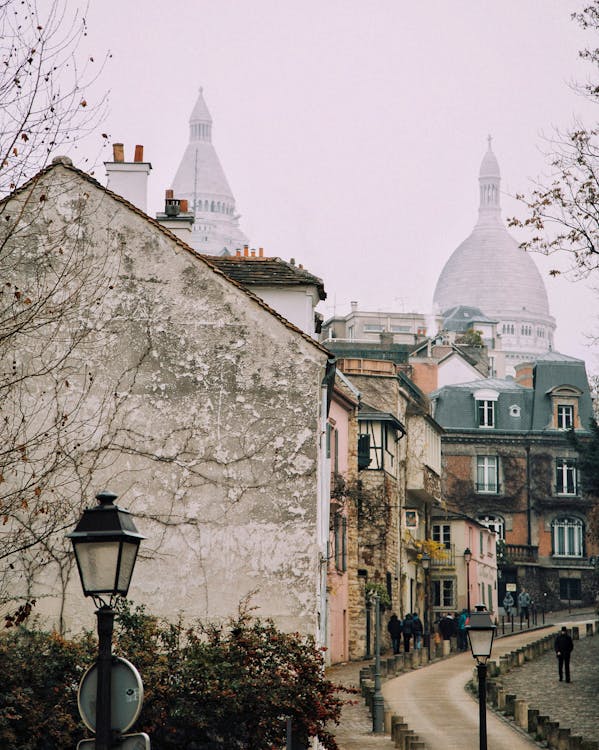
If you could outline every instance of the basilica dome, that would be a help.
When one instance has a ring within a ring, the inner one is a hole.
[[[556,321],[550,314],[546,290],[541,276],[532,257],[519,247],[518,243],[508,232],[501,218],[500,199],[500,172],[498,163],[489,140],[489,147],[482,161],[479,175],[480,195],[479,218],[471,234],[460,244],[447,261],[438,280],[433,299],[435,310],[441,315],[452,308],[464,305],[479,308],[487,317],[497,321],[497,333],[502,337],[503,351],[512,353],[512,359],[521,360],[531,355],[551,350]]]

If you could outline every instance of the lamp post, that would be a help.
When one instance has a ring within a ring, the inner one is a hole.
[[[72,541],[84,595],[91,597],[98,608],[96,612],[99,644],[97,666],[97,678],[95,740],[95,750],[110,750],[114,745],[111,724],[111,690],[112,636],[115,612],[113,606],[117,596],[127,596],[140,542],[144,537],[139,534],[129,512],[115,505],[116,495],[108,491],[104,491],[95,496],[99,503],[95,508],[85,510],[74,531],[67,535]],[[103,599],[103,595],[109,597],[108,602]]]
[[[492,646],[496,628],[492,621],[489,613],[483,605],[477,605],[476,611],[470,614],[469,624],[466,628],[472,655],[476,660],[477,664],[479,711],[479,750],[487,750],[486,701],[486,685],[487,661],[491,654]]]
[[[430,661],[431,656],[430,639],[431,629],[430,622],[429,599],[429,592],[430,588],[429,573],[431,558],[429,554],[425,551],[422,555],[421,562],[424,573],[424,636],[428,659]]]
[[[470,587],[470,564],[472,557],[472,553],[470,549],[466,548],[463,554],[466,565],[467,583],[467,610],[469,614],[471,610]]]
[[[372,591],[372,600],[375,610],[375,666],[374,685],[373,708],[373,733],[382,733],[384,730],[384,700],[381,689],[380,656],[380,598],[378,592]]]

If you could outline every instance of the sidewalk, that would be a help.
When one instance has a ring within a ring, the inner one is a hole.
[[[386,702],[395,713],[403,717],[409,725],[426,743],[429,750],[446,750],[478,747],[478,704],[463,688],[472,676],[474,661],[468,651],[450,657],[414,671],[404,673],[383,683],[383,692]],[[335,733],[340,750],[390,750],[395,746],[387,735],[372,735],[372,720],[361,696],[356,695],[356,705],[344,706],[341,723]],[[538,745],[489,710],[488,715],[489,746],[496,750],[530,750]],[[536,629],[496,639],[493,649],[494,659],[530,641],[535,640],[545,631]],[[334,682],[359,688],[359,671],[367,662],[354,662],[329,668],[326,675]],[[579,611],[570,616],[562,611],[547,617],[547,624],[554,630],[560,622],[570,625],[577,620],[590,618],[590,612]],[[552,685],[549,696],[555,693]]]

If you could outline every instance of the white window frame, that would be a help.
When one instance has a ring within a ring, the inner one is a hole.
[[[577,464],[575,458],[557,458],[555,472],[555,491],[556,495],[578,496],[578,487]]]
[[[557,403],[557,428],[560,430],[568,430],[572,428],[574,423],[574,406],[570,404],[565,404]]]
[[[497,456],[478,455],[476,459],[476,490],[478,494],[497,494],[499,490],[499,461]]]
[[[455,610],[456,606],[456,594],[455,579],[453,578],[440,578],[438,579],[433,579],[433,605],[436,609]]]
[[[484,516],[477,516],[476,520],[495,534],[498,539],[505,539],[505,522],[502,517],[493,515],[486,515]]]
[[[443,545],[446,549],[450,549],[451,541],[451,524],[433,523],[432,526],[432,536],[433,540]]]
[[[563,516],[555,519],[552,523],[552,531],[553,557],[583,557],[584,551],[584,524],[582,520],[576,517],[572,517]]]

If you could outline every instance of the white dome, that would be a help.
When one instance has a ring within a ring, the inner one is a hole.
[[[461,243],[444,266],[437,283],[433,300],[435,310],[440,314],[462,305],[479,308],[487,317],[498,321],[497,333],[503,337],[503,350],[507,353],[512,352],[518,360],[521,354],[533,354],[551,349],[555,322],[549,311],[548,299],[543,279],[532,258],[508,232],[501,218],[500,203],[500,169],[489,140],[489,147],[482,161],[479,174],[480,196],[479,219],[470,236]]]

